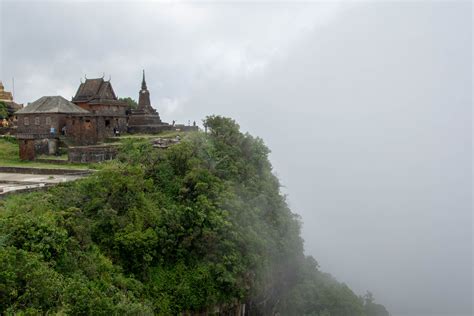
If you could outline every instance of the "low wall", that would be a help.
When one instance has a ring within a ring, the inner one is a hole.
[[[68,150],[68,161],[75,163],[94,163],[101,162],[114,159],[117,154],[117,150],[116,146],[81,146],[79,147],[70,147]]]
[[[21,160],[34,160],[37,155],[53,155],[57,153],[58,140],[55,138],[36,138],[35,135],[22,134],[18,134],[17,136],[19,144],[19,155]]]
[[[128,129],[128,133],[132,134],[136,133],[143,134],[157,134],[161,132],[166,131],[173,130],[172,126],[170,125],[165,124],[163,125],[139,125],[129,126]]]
[[[197,131],[199,130],[198,126],[185,125],[177,124],[171,128],[171,130],[176,131],[185,131],[183,132]]]

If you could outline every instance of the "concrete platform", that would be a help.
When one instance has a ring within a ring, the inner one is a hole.
[[[62,175],[50,174],[52,175],[44,174],[31,174],[9,173],[0,173],[0,196],[11,193],[16,192],[35,189],[42,188],[57,184],[76,180],[85,176],[83,175]]]

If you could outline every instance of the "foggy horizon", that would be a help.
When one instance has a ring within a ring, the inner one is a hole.
[[[26,104],[46,95],[59,95],[71,100],[83,78],[109,77],[117,96],[137,99],[144,68],[153,106],[165,122],[200,122],[209,114],[223,115],[236,120],[243,130],[262,138],[271,151],[270,158],[292,211],[300,215],[306,254],[315,257],[323,271],[331,274],[361,296],[368,291],[395,316],[438,315],[473,315],[472,116],[472,3],[468,1],[401,1],[397,2],[345,1],[303,3],[241,3],[90,1],[20,1],[0,0],[0,79],[8,91],[12,90],[12,77],[15,81],[15,102]]]

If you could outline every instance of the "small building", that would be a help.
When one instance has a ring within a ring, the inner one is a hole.
[[[89,114],[89,112],[77,106],[64,98],[60,96],[44,96],[28,105],[15,113],[18,119],[17,138],[19,140],[20,152],[20,159],[25,160],[34,160],[38,154],[53,154],[57,152],[58,137],[70,118],[76,115],[81,116]]]

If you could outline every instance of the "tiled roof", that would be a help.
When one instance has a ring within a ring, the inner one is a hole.
[[[18,114],[41,113],[89,113],[88,111],[83,109],[62,97],[63,96],[45,96],[29,104],[15,113]]]
[[[72,102],[80,101],[84,101],[88,102],[96,99],[113,100],[117,100],[115,93],[111,85],[110,81],[106,81],[102,78],[98,78],[96,79],[88,79],[83,83],[81,83],[78,89],[76,94],[73,98]]]

